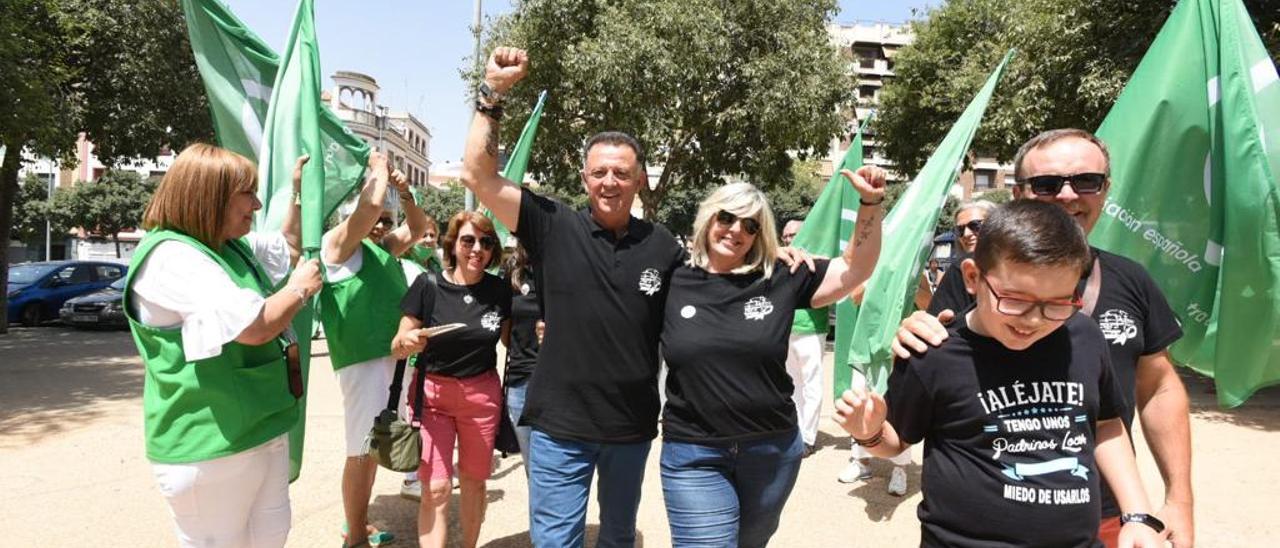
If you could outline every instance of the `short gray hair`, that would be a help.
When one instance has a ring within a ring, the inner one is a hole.
[[[955,215],[955,219],[959,219],[960,215],[966,211],[975,209],[982,210],[985,218],[989,216],[996,210],[997,206],[995,203],[986,200],[978,199],[971,199],[961,203],[957,209]]]

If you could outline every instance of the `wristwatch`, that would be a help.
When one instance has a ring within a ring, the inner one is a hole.
[[[503,95],[495,90],[486,82],[482,82],[479,87],[478,90],[481,100],[489,105],[494,106],[499,106],[503,98]]]
[[[1122,524],[1133,523],[1140,523],[1152,528],[1157,533],[1164,532],[1165,526],[1163,522],[1154,516],[1144,513],[1125,513],[1120,516],[1120,520]]]

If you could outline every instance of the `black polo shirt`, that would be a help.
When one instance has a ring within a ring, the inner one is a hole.
[[[666,228],[632,217],[626,233],[620,238],[597,224],[588,210],[573,211],[565,205],[523,189],[516,233],[535,267],[536,286],[541,290],[545,325],[544,338],[528,389],[526,404],[519,424],[536,427],[551,436],[595,443],[630,443],[653,439],[657,433],[657,420],[660,407],[657,384],[659,335],[662,327],[665,298],[672,273],[682,260],[683,250]]]

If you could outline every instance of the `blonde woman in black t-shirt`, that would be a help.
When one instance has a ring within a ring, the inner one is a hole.
[[[862,197],[852,240],[841,258],[817,261],[815,272],[803,267],[792,272],[775,259],[778,246],[773,217],[763,193],[746,182],[723,185],[702,202],[696,217],[690,256],[672,275],[661,338],[668,372],[661,461],[663,491],[674,545],[765,546],[779,524],[779,516],[797,477],[803,449],[791,396],[794,387],[784,365],[794,310],[831,305],[871,275],[879,254],[881,209],[884,191],[884,170],[867,166],[855,172],[841,172]]]

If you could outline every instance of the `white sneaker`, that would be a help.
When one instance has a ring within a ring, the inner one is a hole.
[[[904,467],[896,466],[892,470],[887,489],[888,493],[895,496],[905,496],[907,489],[907,475]]]
[[[403,498],[419,502],[421,501],[422,491],[422,483],[418,480],[411,480],[407,479],[403,480],[402,487],[400,491],[400,496]]]
[[[839,473],[837,480],[841,483],[855,483],[859,481],[864,481],[871,478],[872,474],[869,466],[869,462],[865,459],[850,458],[850,462],[848,466]]]

